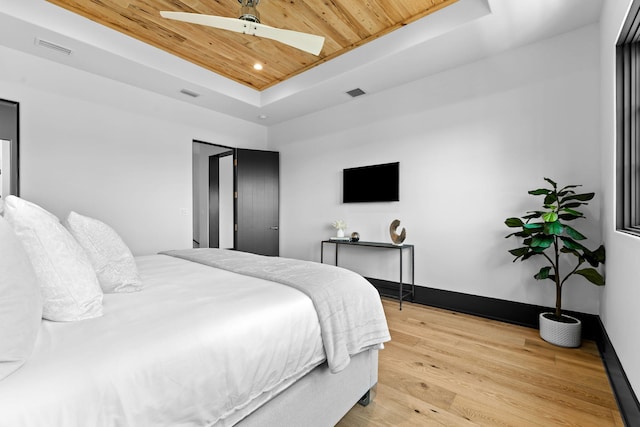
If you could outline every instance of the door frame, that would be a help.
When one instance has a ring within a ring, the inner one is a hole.
[[[195,194],[196,185],[193,181],[194,178],[192,173],[192,198],[198,198],[198,211],[194,210],[192,217],[192,225],[197,221],[199,226],[198,241],[194,238],[194,244],[197,242],[199,247],[211,247],[211,242],[209,242],[210,232],[209,228],[211,221],[210,216],[211,214],[209,197],[210,189],[208,188],[204,191],[208,195],[204,200],[199,194]],[[200,156],[207,157],[206,163],[208,168],[209,157],[233,155],[235,159],[235,148],[194,139],[192,141],[192,154],[193,152],[193,145],[198,144],[210,147],[216,147],[220,149],[220,152],[213,154],[202,153]],[[201,220],[200,215],[200,211],[205,204],[207,208],[206,220]],[[209,186],[210,175],[207,169],[207,181],[206,185]],[[205,237],[206,235],[206,242],[201,242],[200,236]],[[234,192],[235,190],[235,171],[234,172],[233,180]],[[203,226],[207,228],[206,233],[202,230]],[[203,194],[203,189],[200,189],[200,194]],[[196,203],[194,199],[193,204],[195,208]],[[218,222],[218,228],[220,227],[219,220]],[[234,212],[235,210],[235,206],[233,206]]]
[[[220,219],[219,215],[212,214],[211,203],[212,191],[211,187],[213,178],[209,171],[209,162],[211,158],[217,157],[219,162],[220,157],[233,156],[232,168],[233,188],[233,249],[238,250],[239,201],[238,196],[239,186],[238,151],[274,153],[280,155],[278,151],[238,148],[221,145],[194,139],[192,143],[192,147],[196,144],[219,148],[220,152],[202,153],[193,156],[192,164],[200,166],[206,163],[207,175],[206,190],[202,187],[202,172],[195,176],[196,170],[192,174],[192,179],[198,179],[198,185],[192,182],[193,197],[198,199],[193,202],[193,216],[194,230],[198,235],[194,237],[194,246],[197,242],[197,247],[212,247],[211,230],[212,222],[217,223],[217,229],[220,230]],[[277,214],[276,223],[271,229],[276,231],[279,236],[279,214]],[[213,191],[213,196],[218,198],[217,212],[220,213],[219,193],[219,186],[217,191]],[[202,208],[207,205],[206,221],[203,220]],[[279,178],[276,191],[279,199]],[[220,231],[217,237],[218,247],[220,242]],[[279,254],[279,237],[276,250]],[[279,200],[275,208],[279,211]],[[206,162],[201,159],[206,155]],[[220,185],[218,180],[215,185]],[[207,227],[206,232],[202,227]],[[208,195],[204,200],[204,194]],[[196,153],[193,147],[192,152]],[[198,229],[196,230],[196,220]]]
[[[0,98],[0,114],[0,128],[3,132],[0,136],[1,139],[10,141],[10,164],[11,162],[10,176],[4,176],[3,179],[9,179],[9,194],[20,196],[20,125],[20,106],[18,102]]]

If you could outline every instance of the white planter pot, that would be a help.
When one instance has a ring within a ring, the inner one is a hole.
[[[550,343],[563,347],[579,347],[581,344],[581,321],[571,316],[562,315],[576,322],[574,323],[561,322],[550,319],[544,316],[546,314],[554,314],[552,313],[540,313],[539,318],[539,328],[541,338]]]

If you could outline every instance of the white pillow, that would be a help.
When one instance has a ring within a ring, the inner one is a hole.
[[[84,251],[54,215],[34,204],[14,196],[8,196],[5,201],[5,211],[4,216],[13,228],[28,254],[40,286],[43,298],[43,318],[55,321],[75,321],[98,317],[103,314],[102,307],[103,294],[94,271]]]
[[[42,300],[40,290],[35,273],[27,255],[21,243],[7,222],[0,216],[0,380],[4,378],[16,370],[27,360],[31,353],[40,328],[42,317]]]
[[[125,243],[113,229],[101,221],[81,215],[71,211],[64,222],[65,226],[80,245],[85,251],[95,271],[102,289],[106,293],[133,292],[138,291],[143,287],[133,255]]]

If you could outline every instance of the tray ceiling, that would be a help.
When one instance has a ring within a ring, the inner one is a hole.
[[[261,91],[384,35],[453,3],[458,0],[371,0],[363,2],[350,0],[262,0],[258,5],[261,22],[266,25],[325,36],[325,43],[318,57],[274,41],[207,27],[164,19],[158,13],[163,10],[198,13],[236,18],[240,10],[240,3],[236,0],[46,0],[49,2],[172,54],[211,71],[257,90]],[[264,68],[258,71],[253,68],[257,62]]]

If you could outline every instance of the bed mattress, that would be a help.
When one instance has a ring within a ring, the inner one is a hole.
[[[216,426],[232,425],[325,360],[318,318],[310,298],[295,289],[265,280],[250,277],[163,255],[153,255],[135,258],[145,288],[138,293],[104,295],[104,317],[71,323],[43,321],[33,355],[23,367],[0,382],[0,426],[62,426],[66,427],[107,426]]]

